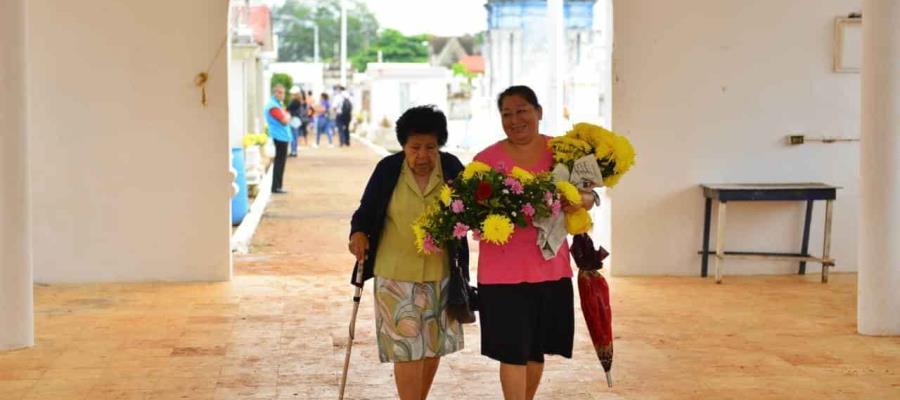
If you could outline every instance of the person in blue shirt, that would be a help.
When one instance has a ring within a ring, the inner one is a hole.
[[[283,103],[285,96],[285,89],[283,85],[277,84],[272,89],[273,95],[267,103],[264,110],[270,136],[273,140],[276,148],[276,154],[274,162],[274,172],[272,184],[272,193],[287,193],[282,187],[284,172],[288,150],[288,146],[292,140],[292,135],[289,124],[290,120],[290,115],[284,107]]]

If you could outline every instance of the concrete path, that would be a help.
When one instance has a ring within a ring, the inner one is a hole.
[[[121,284],[36,287],[37,347],[0,354],[0,399],[335,399],[345,348],[352,290],[348,282],[353,261],[346,250],[349,219],[378,156],[364,146],[348,148],[301,149],[299,158],[289,160],[285,188],[291,193],[274,197],[254,239],[251,254],[236,259],[233,282],[182,284]],[[611,279],[616,340],[615,388],[607,389],[581,316],[577,315],[574,359],[549,358],[537,399],[900,399],[900,338],[863,337],[855,333],[856,275],[838,274],[823,286],[814,270],[809,276],[729,277],[723,285],[716,285],[709,279],[660,277]],[[433,387],[431,399],[501,399],[496,363],[479,355],[478,325],[466,326],[466,350],[444,358]],[[348,387],[350,399],[396,399],[390,365],[378,363],[375,345],[371,285],[367,285],[360,312]]]

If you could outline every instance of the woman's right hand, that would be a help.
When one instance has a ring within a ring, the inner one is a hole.
[[[368,236],[363,232],[356,232],[351,235],[349,243],[349,250],[356,258],[358,263],[366,259],[367,252],[369,245]]]

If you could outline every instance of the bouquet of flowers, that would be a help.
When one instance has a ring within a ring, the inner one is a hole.
[[[614,187],[620,179],[634,164],[635,152],[627,138],[616,134],[602,127],[587,123],[578,123],[563,136],[551,139],[549,143],[556,164],[553,173],[558,180],[572,182],[579,190],[588,191],[598,186]],[[568,232],[572,234],[586,233],[590,230],[592,223],[589,215],[585,209],[566,216],[566,227]]]
[[[628,139],[599,126],[587,123],[578,123],[563,136],[557,137],[550,140],[550,146],[556,163],[565,165],[570,171],[574,170],[577,161],[589,155],[593,157],[602,174],[602,184],[607,187],[614,187],[623,175],[635,164],[635,151]]]
[[[262,133],[258,134],[254,133],[247,133],[243,138],[243,147],[247,148],[258,145],[263,145],[267,143],[268,137],[266,134]]]
[[[562,210],[561,196],[577,195],[577,189],[568,182],[556,183],[550,173],[533,174],[516,166],[507,172],[493,169],[485,163],[475,161],[467,165],[460,175],[442,187],[439,202],[430,205],[412,226],[416,239],[417,250],[425,254],[433,254],[451,240],[464,240],[471,229],[476,240],[482,240],[495,244],[506,244],[516,225],[525,227],[530,220],[558,215]]]

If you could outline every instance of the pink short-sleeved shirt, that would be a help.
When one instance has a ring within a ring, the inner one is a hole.
[[[537,229],[530,224],[524,228],[517,226],[508,243],[504,245],[496,245],[483,241],[479,242],[478,282],[482,284],[512,284],[526,282],[532,283],[550,281],[572,277],[572,271],[569,261],[569,252],[568,243],[564,243],[555,257],[549,260],[544,259],[537,244]],[[504,149],[501,141],[490,146],[476,155],[473,159],[486,163],[495,169],[507,171],[516,166],[532,172],[548,172],[552,167],[553,161],[551,152],[548,148],[545,154],[534,166],[525,166],[517,165]],[[546,141],[549,137],[541,136]]]

